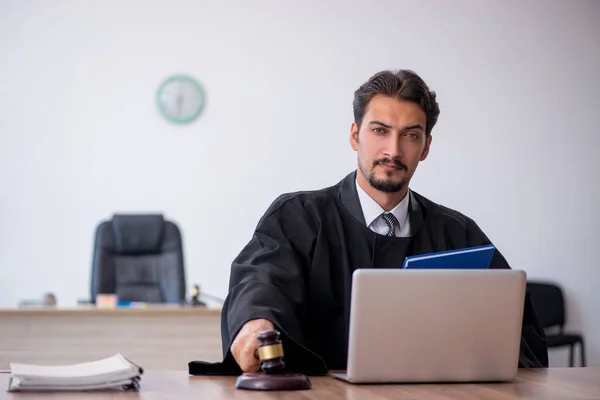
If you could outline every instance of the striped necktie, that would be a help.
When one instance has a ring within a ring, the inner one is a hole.
[[[389,230],[386,236],[390,237],[394,237],[396,236],[395,231],[397,224],[398,226],[398,221],[394,215],[390,213],[384,212],[386,213],[382,213],[382,216],[386,223],[387,223]]]

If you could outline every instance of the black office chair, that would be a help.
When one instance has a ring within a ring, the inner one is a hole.
[[[95,304],[96,294],[116,294],[119,301],[159,303],[182,303],[185,299],[185,290],[186,284],[182,240],[180,230],[173,222],[165,220],[161,214],[137,215],[122,215],[113,215],[111,220],[101,222],[96,229],[91,282],[91,302]]]
[[[565,332],[564,328],[566,317],[564,297],[562,290],[558,285],[543,282],[527,281],[527,287],[533,304],[541,324],[546,329],[557,327],[559,328],[559,333],[546,333],[548,348],[552,348],[570,346],[569,361],[570,368],[574,366],[574,348],[579,342],[580,346],[581,366],[586,367],[585,356],[584,339],[582,334],[577,332]]]

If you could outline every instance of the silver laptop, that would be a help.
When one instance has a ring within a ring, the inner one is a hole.
[[[347,371],[342,374],[330,374],[353,383],[393,383],[511,381],[517,374],[526,283],[526,272],[514,270],[428,270],[389,269],[358,269],[353,274]]]

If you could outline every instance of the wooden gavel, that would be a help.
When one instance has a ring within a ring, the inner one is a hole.
[[[275,330],[268,330],[260,333],[257,337],[259,344],[254,356],[260,360],[262,372],[254,373],[245,373],[239,376],[235,384],[236,389],[257,390],[302,390],[311,388],[311,383],[308,377],[303,374],[297,373],[282,373],[285,367],[283,346],[280,337],[280,333]]]

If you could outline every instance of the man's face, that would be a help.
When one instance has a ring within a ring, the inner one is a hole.
[[[420,161],[425,160],[429,151],[431,137],[427,138],[425,133],[426,123],[426,118],[425,114],[418,105],[412,102],[399,100],[392,97],[377,94],[369,103],[359,131],[356,123],[352,123],[350,139],[352,148],[358,153],[358,164],[359,170],[369,182],[371,186],[377,190],[388,193],[398,192],[407,187]]]

